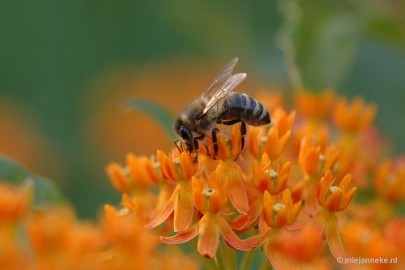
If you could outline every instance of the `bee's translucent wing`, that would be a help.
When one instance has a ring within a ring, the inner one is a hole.
[[[211,108],[221,100],[229,93],[234,89],[246,78],[247,74],[245,73],[239,73],[233,75],[227,79],[224,83],[215,86],[211,91],[212,91],[212,95],[206,105],[203,111],[202,115],[203,115],[208,112]]]
[[[221,87],[227,79],[228,80],[232,75],[232,73],[233,69],[238,61],[238,58],[234,58],[221,69],[220,71],[209,84],[204,91],[202,95],[202,97],[207,97],[205,98],[211,99]]]

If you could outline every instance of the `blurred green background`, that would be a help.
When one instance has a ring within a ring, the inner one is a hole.
[[[5,0],[0,2],[0,118],[2,129],[0,137],[0,153],[11,156],[36,173],[50,177],[58,183],[81,217],[95,217],[103,203],[118,203],[118,193],[113,191],[104,172],[105,165],[112,160],[123,161],[127,152],[150,155],[160,148],[167,150],[171,143],[168,137],[144,115],[130,115],[122,108],[122,102],[133,97],[155,99],[175,114],[206,84],[219,67],[237,55],[240,60],[237,70],[248,72],[247,86],[255,80],[268,87],[288,91],[300,85],[314,92],[329,86],[350,97],[361,95],[369,102],[377,103],[379,108],[376,124],[392,141],[394,154],[404,153],[405,147],[405,1],[372,0],[368,1],[287,0],[275,1],[189,1],[185,0],[165,1],[78,1],[13,1]],[[300,77],[295,76],[294,70],[299,70]]]

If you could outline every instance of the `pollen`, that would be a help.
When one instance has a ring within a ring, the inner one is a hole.
[[[275,169],[272,169],[264,171],[270,176],[270,177],[273,181],[277,180],[278,175],[277,171],[273,170]]]
[[[284,204],[280,203],[276,203],[273,207],[273,211],[277,212],[276,213],[280,211],[281,209],[285,209],[286,207]]]
[[[332,193],[336,192],[334,191],[338,191],[342,192],[341,188],[337,186],[332,186],[329,188],[329,192]]]
[[[319,160],[322,162],[323,162],[327,159],[326,158],[324,154],[320,154],[319,156]]]
[[[119,210],[118,213],[119,216],[125,216],[129,214],[130,212],[131,211],[127,208],[123,208]]]

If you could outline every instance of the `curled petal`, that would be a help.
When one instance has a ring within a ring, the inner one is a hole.
[[[260,247],[263,243],[271,234],[271,230],[267,230],[267,232],[261,233],[250,237],[244,240],[245,242],[249,244],[255,248]]]
[[[198,232],[197,226],[193,226],[193,227],[186,231],[182,232],[170,237],[160,237],[161,242],[167,244],[181,244],[189,241],[197,236]]]
[[[243,231],[248,228],[257,220],[261,213],[263,208],[263,201],[262,197],[260,197],[257,199],[251,204],[249,212],[247,215],[240,215],[234,220],[229,222],[230,225],[234,230],[239,231]]]
[[[173,192],[171,196],[167,202],[156,217],[148,224],[146,226],[147,229],[155,228],[156,227],[163,223],[170,215],[174,210],[175,203],[178,192],[179,186],[177,186]]]
[[[247,251],[252,249],[256,247],[253,244],[240,239],[232,229],[227,222],[222,216],[218,215],[216,219],[217,223],[220,227],[221,233],[228,245],[237,250]]]

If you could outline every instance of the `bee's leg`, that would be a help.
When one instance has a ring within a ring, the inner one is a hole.
[[[193,149],[195,156],[195,162],[197,162],[198,154],[199,147],[199,143],[198,141],[203,139],[206,136],[203,134],[197,137],[194,137],[193,144],[194,149]]]
[[[231,125],[235,124],[239,122],[241,122],[240,130],[241,134],[241,150],[245,149],[244,148],[245,138],[244,138],[246,134],[246,123],[241,119],[236,119],[234,120],[233,120],[222,122],[222,124],[227,125]]]
[[[217,159],[218,152],[218,148],[217,133],[220,131],[216,128],[213,128],[212,131],[212,137],[213,147],[214,151],[213,156],[209,155],[214,159]]]
[[[246,123],[243,121],[241,121],[240,132],[241,130],[241,150],[245,149],[244,148],[245,141],[246,129]]]
[[[175,139],[174,143],[176,147],[179,151],[181,153],[184,151],[183,146],[179,139]]]
[[[193,145],[193,150],[194,152],[198,152],[199,148],[199,144],[197,138],[194,138]]]

